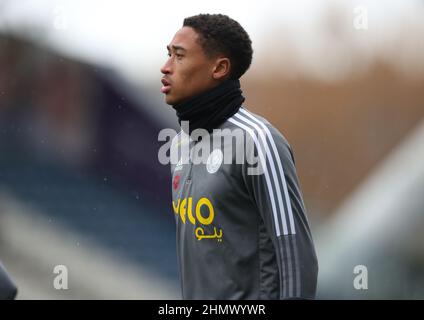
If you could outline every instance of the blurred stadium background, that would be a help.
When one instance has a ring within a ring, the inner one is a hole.
[[[255,51],[253,65],[242,80],[247,108],[266,117],[283,132],[292,145],[317,249],[320,267],[318,299],[424,299],[424,132],[424,1],[408,1],[250,1],[243,5],[222,1],[206,4],[193,1],[151,3],[135,1],[0,1],[0,259],[18,286],[18,299],[180,299],[175,249],[175,233],[170,194],[169,167],[160,165],[157,159],[159,130],[178,127],[174,111],[164,104],[160,90],[160,67],[167,57],[165,47],[186,16],[207,12],[227,14],[240,22],[251,35]],[[66,264],[69,272],[69,290],[55,290],[53,267]],[[357,264],[368,267],[368,290],[356,290],[353,284]],[[365,11],[367,28],[355,28],[355,19]]]

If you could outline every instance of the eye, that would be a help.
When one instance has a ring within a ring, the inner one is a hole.
[[[171,55],[168,51],[167,56],[170,57],[171,57]]]
[[[175,54],[177,58],[178,59],[180,59],[184,56],[181,54]]]

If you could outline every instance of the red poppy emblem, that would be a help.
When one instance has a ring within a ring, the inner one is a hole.
[[[173,188],[174,190],[178,189],[180,181],[180,176],[178,175],[176,175],[173,180]]]

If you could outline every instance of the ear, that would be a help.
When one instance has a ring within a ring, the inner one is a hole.
[[[231,64],[229,58],[218,58],[215,63],[212,75],[215,80],[220,80],[225,78],[229,76],[230,72]]]

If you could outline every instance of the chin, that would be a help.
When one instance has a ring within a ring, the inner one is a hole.
[[[167,95],[166,94],[165,99],[166,104],[171,105],[175,104],[174,99],[173,99]]]
[[[169,94],[165,96],[165,102],[169,105],[174,105],[178,104],[181,100],[171,96]]]

